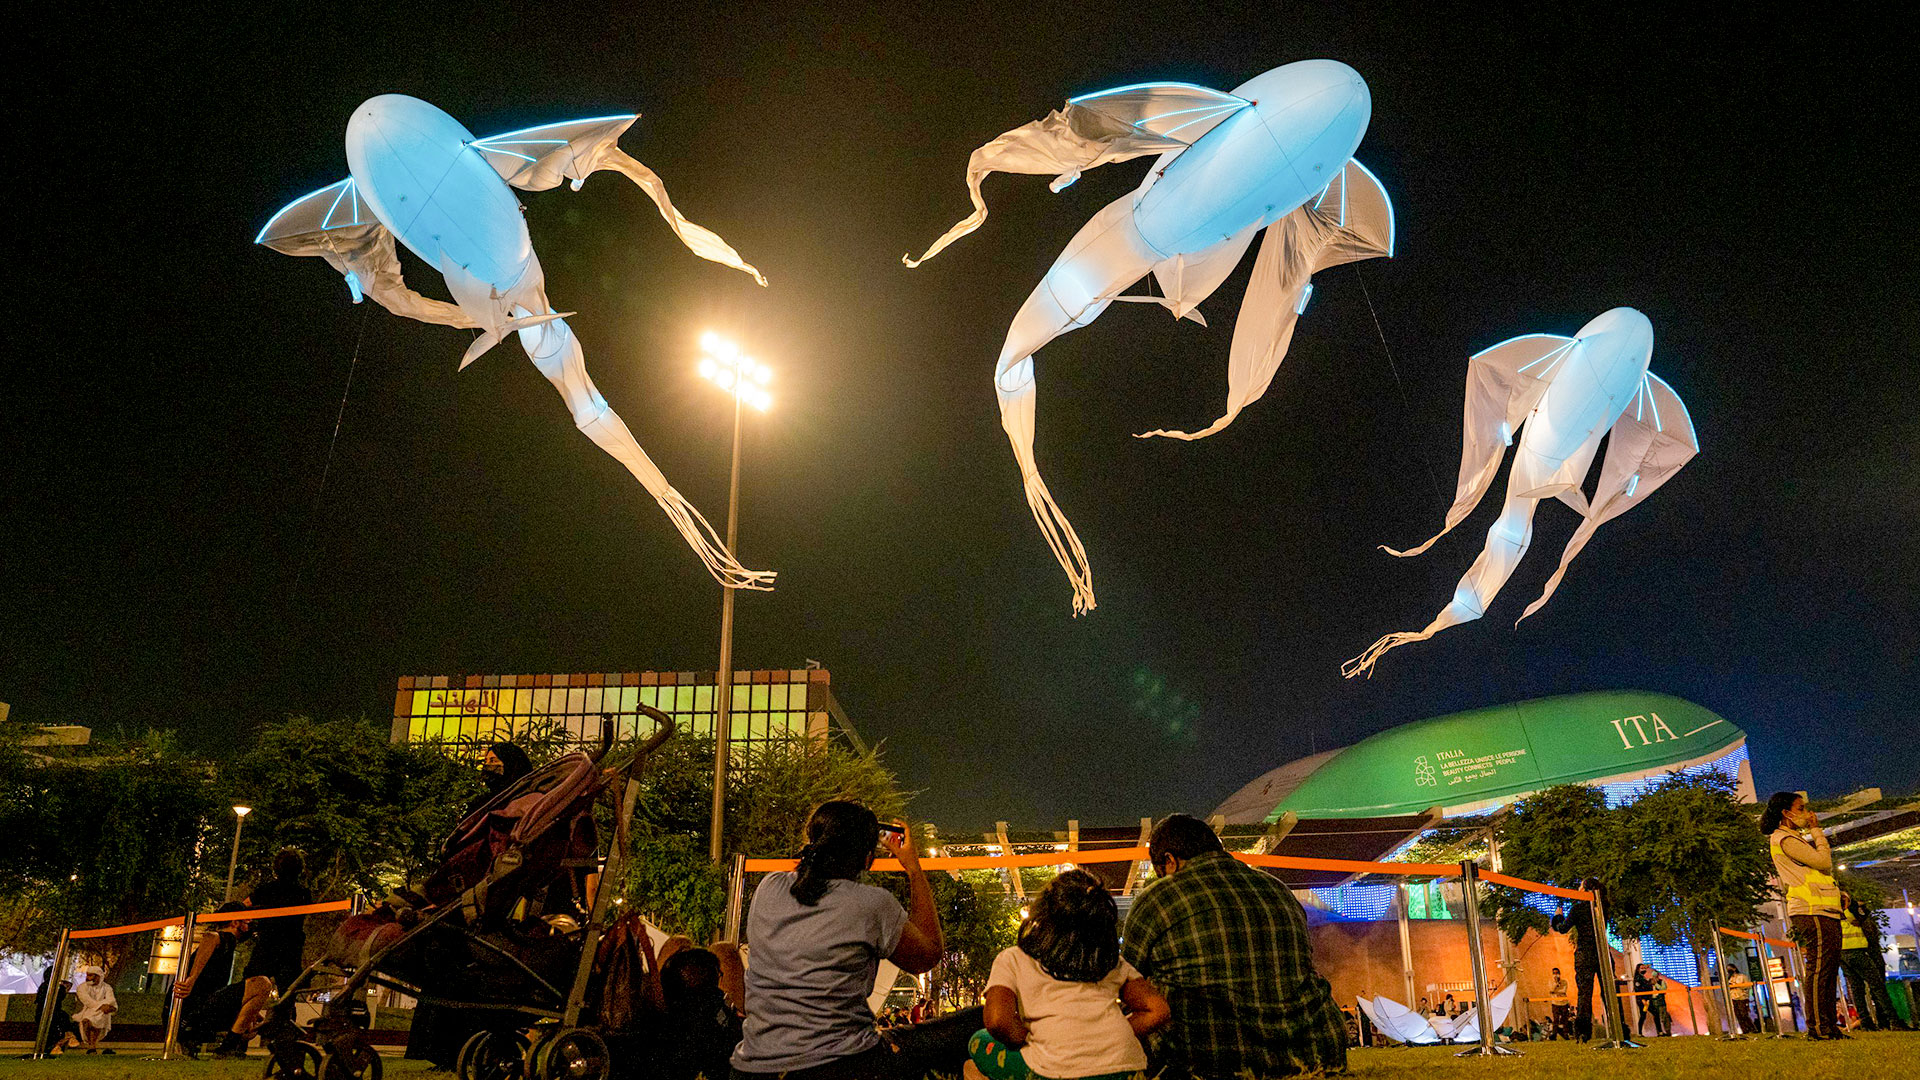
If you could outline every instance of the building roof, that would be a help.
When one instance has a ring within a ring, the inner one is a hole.
[[[1452,714],[1406,724],[1372,736],[1352,746],[1288,762],[1251,781],[1216,810],[1231,825],[1271,821],[1290,811],[1304,818],[1356,818],[1415,814],[1439,804],[1449,816],[1492,808],[1535,790],[1563,783],[1603,784],[1629,781],[1715,761],[1745,747],[1745,732],[1706,708],[1672,696],[1642,691],[1622,690],[1562,695]],[[1751,776],[1740,763],[1742,792],[1751,799]]]

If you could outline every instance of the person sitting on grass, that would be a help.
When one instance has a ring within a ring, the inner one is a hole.
[[[229,983],[235,950],[239,942],[249,937],[250,928],[245,920],[203,924],[173,989],[174,1007],[181,1010],[179,1041],[189,1057],[197,1056],[199,1045],[219,1039],[225,1041],[244,998],[244,983]],[[244,902],[232,901],[220,905],[215,913],[223,914],[246,910]]]
[[[972,1037],[964,1073],[968,1080],[1007,1080],[1142,1077],[1148,1063],[1141,1039],[1165,1025],[1171,1017],[1166,999],[1119,954],[1117,906],[1103,885],[1089,873],[1075,869],[1060,874],[1040,892],[1020,928],[1016,944],[995,956],[985,994],[984,1027]]]
[[[83,968],[83,981],[76,986],[74,992],[81,1006],[81,1011],[74,1015],[86,1054],[100,1054],[99,1042],[110,1028],[117,1004],[113,988],[104,981],[104,971],[98,967]]]

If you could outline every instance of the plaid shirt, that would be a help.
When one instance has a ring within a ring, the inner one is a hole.
[[[1346,1063],[1346,1032],[1342,1013],[1334,1003],[1329,984],[1313,969],[1307,921],[1301,905],[1282,882],[1221,852],[1196,856],[1173,875],[1150,885],[1133,903],[1123,930],[1123,956],[1166,995],[1173,1019],[1158,1039],[1154,1063],[1174,1076],[1188,1073],[1209,1080],[1276,1077],[1314,1069],[1343,1070]]]

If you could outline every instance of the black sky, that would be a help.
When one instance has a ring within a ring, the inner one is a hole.
[[[1839,5],[1796,8],[1792,22],[1687,5],[1025,3],[904,6],[521,4],[267,5],[283,14],[175,7],[139,22],[77,8],[14,29],[44,76],[25,96],[10,218],[12,303],[0,459],[0,695],[23,721],[174,727],[215,752],[286,712],[384,714],[398,674],[712,668],[719,592],[639,485],[573,429],[555,393],[511,345],[456,373],[468,335],[352,305],[336,273],[249,243],[277,206],[346,174],[341,134],[352,106],[384,91],[427,97],[480,133],[630,109],[646,114],[622,145],[662,174],[682,210],[767,272],[771,289],[689,255],[619,176],[523,198],[554,302],[572,318],[600,387],[668,477],[716,522],[725,517],[727,406],[691,370],[695,336],[709,325],[736,334],[779,370],[776,410],[750,425],[740,548],[748,565],[779,570],[779,591],[739,602],[740,666],[829,665],[841,699],[940,822],[1119,822],[1176,809],[1202,811],[1270,765],[1424,716],[1552,693],[1633,686],[1698,700],[1749,731],[1760,788],[1911,787],[1920,769],[1920,562],[1911,65],[1902,33]],[[1078,93],[1152,78],[1230,87],[1280,63],[1326,55],[1350,63],[1370,81],[1375,115],[1359,154],[1393,194],[1399,256],[1324,273],[1272,391],[1225,433],[1194,445],[1129,436],[1215,417],[1245,266],[1205,306],[1211,330],[1126,304],[1041,353],[1038,456],[1092,558],[1100,608],[1081,619],[1027,511],[988,380],[1007,321],[1074,231],[1146,166],[1107,166],[1056,197],[1034,176],[990,180],[988,226],[917,272],[898,265],[962,215],[968,151]],[[1647,504],[1602,529],[1545,611],[1513,630],[1575,524],[1570,510],[1544,505],[1533,550],[1488,618],[1391,654],[1371,682],[1342,681],[1338,665],[1384,632],[1424,626],[1476,554],[1497,499],[1418,561],[1375,551],[1431,534],[1452,491],[1466,355],[1520,332],[1566,333],[1620,303],[1653,319],[1656,369],[1687,400],[1705,451]],[[358,362],[324,489],[321,479],[356,344]],[[409,261],[411,284],[444,296],[436,275]]]

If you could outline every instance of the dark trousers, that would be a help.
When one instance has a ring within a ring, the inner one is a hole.
[[[1639,1023],[1637,1027],[1637,1032],[1644,1035],[1647,1021],[1650,1017],[1653,1021],[1656,1035],[1671,1036],[1672,1021],[1664,995],[1651,995],[1637,1000],[1642,1003]]]
[[[1840,957],[1841,919],[1810,915],[1792,915],[1790,919],[1792,935],[1800,946],[1803,967],[1802,996],[1807,1015],[1807,1030],[1810,1035],[1829,1037],[1841,1034],[1838,1018],[1837,999],[1838,993],[1837,976]]]
[[[1906,1027],[1894,1009],[1885,979],[1884,965],[1880,956],[1868,949],[1852,949],[1841,952],[1840,966],[1844,974],[1864,1030],[1893,1030]]]

